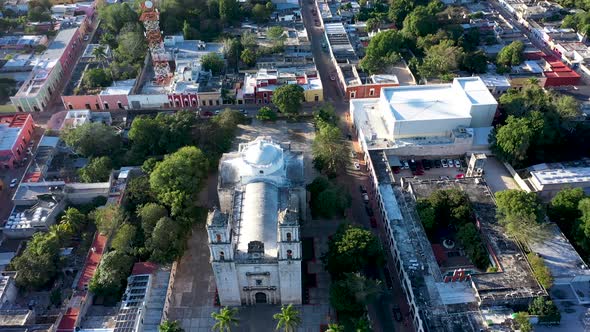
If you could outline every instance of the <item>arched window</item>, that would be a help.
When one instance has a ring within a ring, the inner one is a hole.
[[[292,259],[292,250],[287,250],[287,259]]]
[[[221,235],[220,234],[216,234],[216,242],[221,242]]]
[[[223,261],[224,259],[224,253],[222,250],[219,254],[220,260]]]
[[[288,242],[292,241],[292,236],[290,232],[288,232],[287,234],[286,232],[286,237],[287,241],[290,241]]]

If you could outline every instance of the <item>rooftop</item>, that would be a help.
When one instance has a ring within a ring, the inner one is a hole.
[[[107,241],[107,237],[97,232],[92,243],[92,246],[87,255],[85,263],[76,287],[78,291],[79,290],[85,291],[96,270],[104,252]]]
[[[586,160],[576,162],[564,163],[540,164],[529,167],[531,176],[542,185],[561,184],[569,184],[589,182],[590,180],[590,161]]]
[[[130,80],[117,81],[113,82],[111,86],[104,89],[100,92],[100,95],[129,95],[131,92],[135,84],[136,79],[128,79]]]
[[[0,116],[0,151],[11,150],[15,144],[22,129],[26,122],[32,116],[29,114],[20,114],[18,115]]]

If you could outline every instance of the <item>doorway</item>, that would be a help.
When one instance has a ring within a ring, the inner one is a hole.
[[[259,292],[255,294],[255,302],[256,304],[267,303],[267,296],[266,294],[262,292]]]

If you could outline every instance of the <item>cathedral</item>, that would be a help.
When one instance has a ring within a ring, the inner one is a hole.
[[[302,304],[301,241],[299,231],[300,220],[306,216],[306,193],[304,183],[303,153],[299,151],[292,151],[289,143],[274,143],[270,137],[259,137],[252,142],[240,144],[238,151],[224,154],[220,161],[219,172],[218,191],[220,206],[208,213],[207,226],[212,267],[214,272],[220,304],[224,306],[251,305],[262,303],[279,304]]]

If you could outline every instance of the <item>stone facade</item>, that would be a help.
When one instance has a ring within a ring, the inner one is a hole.
[[[220,304],[225,306],[248,305],[259,303],[286,304],[302,304],[301,253],[301,243],[299,233],[300,218],[306,215],[305,193],[303,171],[303,156],[301,152],[291,151],[289,144],[277,144],[267,137],[259,137],[253,142],[241,144],[238,151],[224,154],[220,162],[218,192],[221,207],[210,212],[207,221],[207,228],[212,267],[214,272]]]

